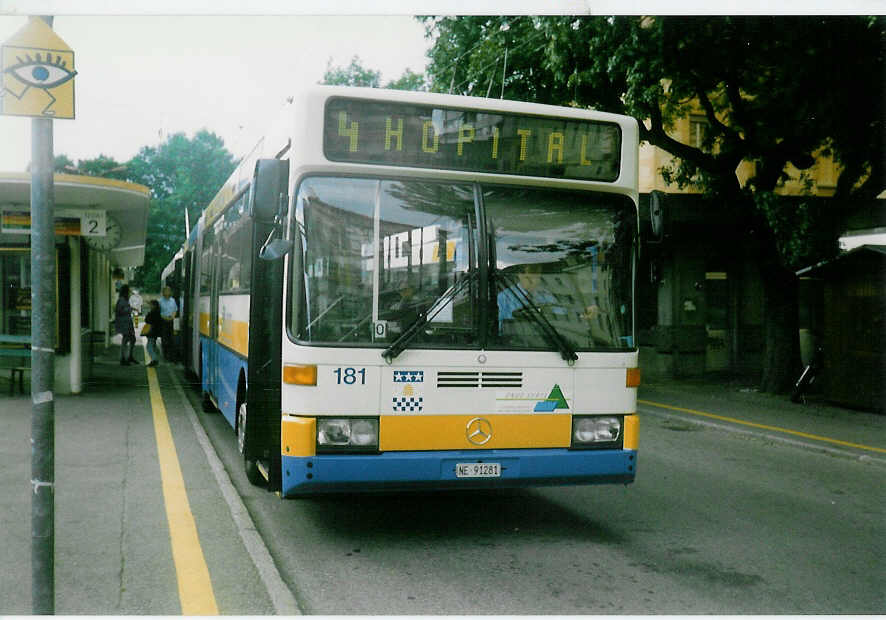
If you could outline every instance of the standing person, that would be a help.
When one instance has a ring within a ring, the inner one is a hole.
[[[174,298],[170,297],[172,292],[170,286],[164,286],[162,290],[162,296],[159,301],[160,313],[162,320],[160,334],[162,341],[163,356],[166,361],[174,361],[176,356],[175,347],[173,340],[173,331],[174,320],[178,310],[177,304]]]
[[[143,304],[142,298],[137,290],[131,288],[129,302],[132,309],[137,315],[141,313],[141,309]]]
[[[121,285],[119,292],[119,296],[115,306],[115,318],[114,322],[116,332],[122,335],[121,346],[121,352],[120,365],[139,364],[133,357],[135,342],[135,333],[132,318],[132,309],[129,302],[130,291],[128,285]]]
[[[163,320],[161,316],[160,306],[158,300],[151,300],[149,304],[150,309],[145,318],[145,326],[141,334],[146,337],[147,345],[146,343],[148,353],[151,359],[147,366],[151,367],[155,367],[159,365],[159,353],[156,347],[157,338],[160,336]]]

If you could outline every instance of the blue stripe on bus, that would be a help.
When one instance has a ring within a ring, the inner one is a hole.
[[[284,496],[303,494],[357,490],[365,491],[426,488],[433,489],[456,488],[497,488],[546,485],[612,483],[629,483],[634,481],[638,453],[633,450],[610,450],[522,449],[516,450],[414,452],[391,452],[374,455],[324,454],[307,457],[282,456],[282,492]],[[501,464],[501,478],[457,478],[455,472],[456,463],[475,463],[480,461]]]
[[[202,390],[212,394],[220,411],[227,420],[231,427],[235,428],[237,401],[236,403],[238,382],[242,371],[243,377],[247,377],[247,360],[239,354],[209,338],[201,335],[201,343],[203,352],[202,367]],[[209,364],[210,356],[213,350],[216,354],[217,364],[219,369],[217,381],[213,382],[211,377]]]

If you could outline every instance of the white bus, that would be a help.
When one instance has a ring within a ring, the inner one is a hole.
[[[277,125],[241,163],[200,218],[184,248],[188,365],[200,378],[206,404],[219,409],[236,431],[249,480],[286,496],[343,491],[498,487],[553,484],[630,483],[635,478],[638,441],[636,398],[639,376],[634,314],[634,289],[638,235],[638,128],[633,118],[592,111],[509,101],[388,90],[317,87],[295,96]]]

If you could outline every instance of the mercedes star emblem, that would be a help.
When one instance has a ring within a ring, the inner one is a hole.
[[[476,417],[469,421],[466,428],[466,436],[469,442],[477,446],[481,446],[487,443],[492,438],[492,427],[490,422],[484,418]]]

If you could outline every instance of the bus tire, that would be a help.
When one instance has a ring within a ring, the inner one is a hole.
[[[247,406],[245,402],[239,405],[237,417],[237,433],[238,449],[243,456],[244,462],[244,470],[248,481],[255,486],[264,486],[266,481],[259,468],[257,460],[246,454],[247,413]]]

